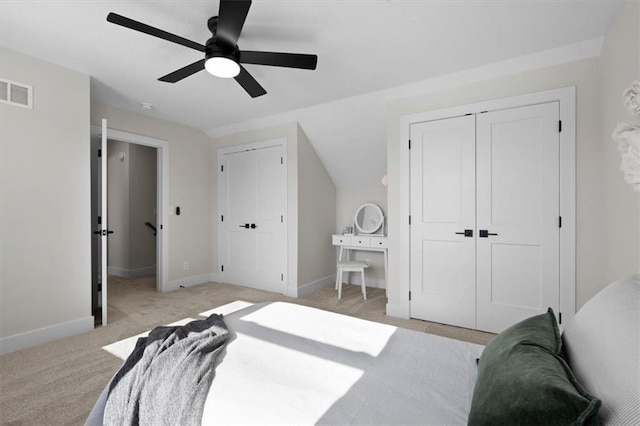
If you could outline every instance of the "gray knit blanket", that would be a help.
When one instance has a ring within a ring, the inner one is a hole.
[[[136,347],[112,380],[103,418],[104,425],[200,425],[205,402],[214,374],[215,361],[225,346],[229,338],[229,331],[221,315],[214,314],[206,319],[193,321],[183,326],[167,326],[154,328],[147,337],[138,339]]]

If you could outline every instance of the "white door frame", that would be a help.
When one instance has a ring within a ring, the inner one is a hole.
[[[108,139],[156,148],[157,152],[157,213],[158,223],[156,224],[157,230],[156,253],[156,290],[162,292],[172,290],[167,286],[168,275],[168,267],[169,239],[168,235],[169,191],[169,146],[167,141],[155,138],[132,133],[115,129],[107,128]],[[99,126],[92,126],[92,129],[98,132],[101,131]]]
[[[410,281],[410,227],[408,219],[410,212],[410,157],[409,144],[411,124],[460,116],[498,110],[558,101],[560,105],[560,119],[562,123],[562,130],[560,134],[560,214],[562,218],[562,226],[560,230],[560,306],[563,326],[575,313],[575,284],[576,198],[576,184],[575,180],[576,164],[576,129],[575,108],[576,92],[575,85],[551,90],[458,106],[432,111],[418,113],[402,116],[400,120],[400,141],[407,142],[400,154],[400,217],[405,219],[400,220],[400,312],[396,312],[403,318],[410,318],[410,305],[409,301]]]
[[[283,223],[284,241],[282,257],[283,261],[283,285],[281,293],[288,295],[289,285],[289,266],[290,262],[289,255],[289,204],[288,165],[288,140],[286,137],[271,139],[259,142],[217,149],[217,172],[219,177],[224,155],[281,145],[283,147],[284,177],[285,193]],[[221,217],[220,208],[221,204],[220,177],[217,181],[217,210],[218,208],[216,220],[218,224],[217,247],[217,257],[214,261],[219,269],[221,265],[222,247]],[[224,272],[218,269],[220,281],[224,283]]]

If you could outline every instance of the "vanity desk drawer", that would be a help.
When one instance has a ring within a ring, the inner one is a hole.
[[[353,246],[366,247],[370,247],[370,243],[371,239],[370,237],[365,237],[358,235],[353,237],[352,238],[351,245]]]
[[[370,237],[370,247],[388,248],[388,241],[387,237]]]
[[[336,235],[332,235],[332,244],[337,246],[344,245],[351,245],[353,236]]]

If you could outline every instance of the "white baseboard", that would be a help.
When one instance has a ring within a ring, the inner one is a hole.
[[[216,274],[208,273],[209,274],[204,274],[167,282],[162,290],[164,292],[177,290],[184,287],[188,287],[208,282],[215,281]]]
[[[129,270],[129,278],[141,277],[144,276],[152,275],[156,274],[156,264],[151,266]]]
[[[409,319],[409,317],[408,316],[404,314],[404,310],[402,304],[398,303],[387,303],[386,306],[386,315],[389,316],[398,318]]]
[[[107,269],[107,274],[111,276],[115,276],[124,278],[128,278],[128,270],[126,269],[121,268],[113,266],[108,266]]]
[[[156,265],[146,267],[133,269],[126,269],[112,266],[108,266],[107,271],[108,275],[110,275],[125,278],[133,278],[145,276],[152,275],[156,273]]]
[[[54,325],[11,336],[0,338],[0,355],[13,352],[42,344],[81,333],[94,329],[94,316],[88,316],[67,322]]]
[[[333,274],[311,282],[304,284],[297,289],[297,295],[291,297],[301,297],[314,291],[327,286],[335,284],[336,276],[337,275]]]

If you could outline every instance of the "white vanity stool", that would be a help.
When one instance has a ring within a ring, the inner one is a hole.
[[[332,235],[332,244],[340,247],[337,265],[336,288],[338,291],[338,298],[341,298],[342,290],[343,272],[359,272],[361,277],[361,283],[364,300],[366,300],[365,269],[370,265],[365,261],[350,260],[350,251],[355,250],[382,252],[384,256],[385,282],[387,278],[387,238],[384,234],[384,215],[380,207],[371,203],[365,203],[356,212],[354,219],[354,229],[357,235]]]
[[[364,269],[369,266],[367,262],[363,261],[338,261],[337,266],[337,270],[336,287],[338,290],[338,298],[341,299],[342,290],[343,272],[360,272],[361,276],[361,284],[364,300],[366,300],[366,293],[365,278]]]

